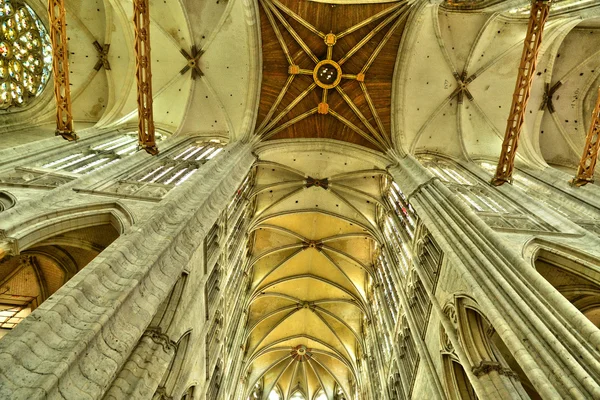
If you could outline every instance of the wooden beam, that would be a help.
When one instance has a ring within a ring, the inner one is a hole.
[[[72,141],[78,138],[74,131],[73,122],[71,96],[69,78],[69,70],[67,40],[66,25],[66,13],[64,5],[64,0],[48,0],[48,7],[50,26],[50,35],[52,48],[54,87],[57,109],[57,124],[56,135],[60,135],[67,140]]]
[[[594,111],[593,112],[589,131],[587,135],[586,142],[583,154],[581,158],[576,177],[570,182],[576,186],[583,186],[594,181],[593,177],[598,158],[598,154],[600,149],[600,86],[598,89],[598,96]]]
[[[551,0],[532,0],[531,9],[527,33],[524,42],[524,46],[511,108],[509,116],[501,153],[495,176],[492,180],[493,185],[499,186],[507,182],[512,182],[514,163],[519,137],[524,121],[525,112],[530,95],[531,87],[537,63],[537,58],[541,45],[544,26],[549,14]]]
[[[133,17],[135,38],[136,74],[137,84],[138,120],[138,125],[139,145],[152,155],[158,154],[158,149],[155,140],[155,129],[153,117],[152,81],[151,64],[150,23],[148,0],[133,0],[134,13]]]

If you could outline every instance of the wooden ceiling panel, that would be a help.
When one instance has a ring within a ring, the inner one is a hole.
[[[261,0],[261,27],[263,42],[263,77],[259,113],[255,133],[264,139],[305,138],[328,138],[341,140],[383,151],[391,146],[390,121],[391,87],[397,53],[409,8],[405,0],[394,3],[359,5],[332,5],[301,0]],[[312,76],[318,61],[328,68],[319,79]],[[327,78],[333,69],[337,72]]]

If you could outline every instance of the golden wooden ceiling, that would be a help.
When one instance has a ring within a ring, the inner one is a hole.
[[[360,5],[333,5],[300,0],[261,0],[261,20],[263,68],[263,79],[256,133],[265,139],[304,138],[330,138],[349,142],[384,151],[391,146],[390,124],[392,80],[398,49],[409,8],[406,0],[393,3]],[[317,63],[328,58],[341,67],[342,79],[335,88],[323,89],[313,74]],[[328,38],[334,44],[329,46],[325,43]]]

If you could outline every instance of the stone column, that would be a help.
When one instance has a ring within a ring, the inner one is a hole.
[[[144,400],[151,399],[168,369],[175,355],[177,345],[158,329],[153,329],[145,332],[127,361],[112,384],[104,398],[107,400],[118,400],[122,399],[133,400]]]
[[[442,183],[428,172],[412,156],[396,157],[398,164],[390,168],[390,172],[444,252],[450,263],[458,272],[494,328],[542,397],[547,398],[600,398],[600,331],[545,280],[524,261],[518,249],[511,248],[465,204]],[[477,392],[480,397],[488,399],[489,393]]]
[[[251,144],[239,142],[229,146],[219,155],[205,164],[192,178],[170,193],[159,203],[152,206],[150,218],[119,238],[12,331],[0,341],[0,398],[21,399],[61,398],[82,400],[101,398],[135,347],[162,302],[166,297],[195,252],[200,251],[203,239],[221,211],[225,209],[255,160],[251,152]]]

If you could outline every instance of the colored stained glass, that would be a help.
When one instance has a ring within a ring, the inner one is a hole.
[[[33,10],[20,0],[0,0],[0,108],[5,110],[15,106],[23,106],[42,92],[50,76],[51,70],[51,45],[47,31]]]

